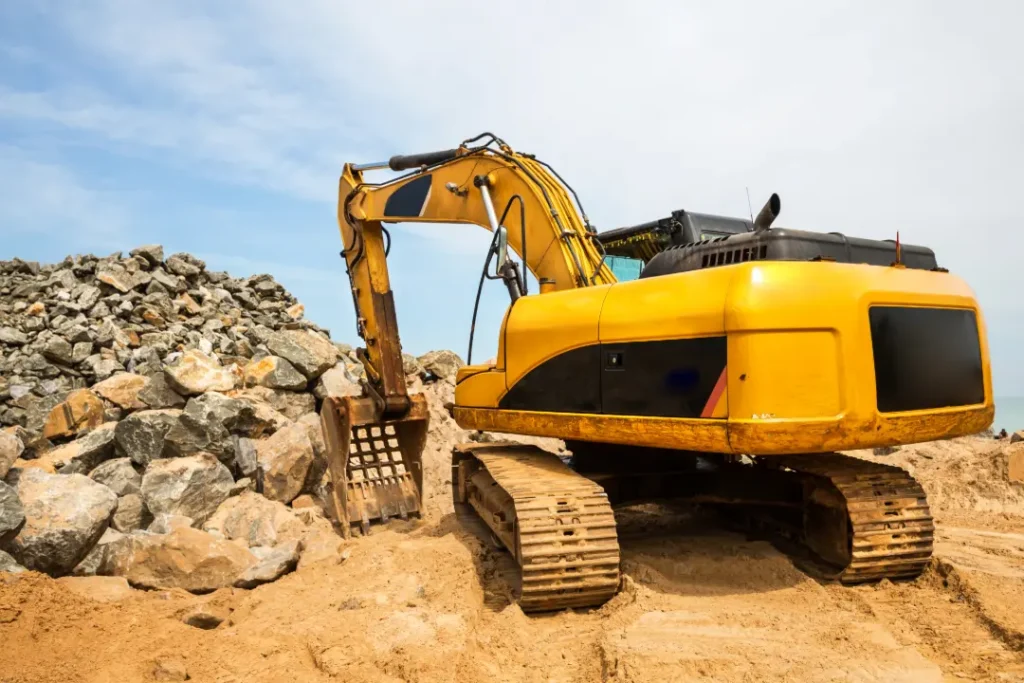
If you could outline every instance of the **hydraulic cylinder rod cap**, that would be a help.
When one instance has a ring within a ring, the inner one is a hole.
[[[389,159],[388,166],[392,171],[399,171],[437,164],[456,158],[458,156],[459,148],[440,151],[409,155],[399,155],[393,156]]]
[[[547,278],[542,278],[539,282],[540,293],[547,293],[555,291],[556,282],[554,280]]]
[[[754,220],[754,230],[757,232],[768,230],[781,211],[781,201],[777,193],[773,193],[767,202]]]

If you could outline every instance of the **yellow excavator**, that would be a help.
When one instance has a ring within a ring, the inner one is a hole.
[[[338,217],[367,376],[365,396],[325,399],[322,410],[337,519],[345,533],[379,520],[419,515],[428,410],[422,395],[407,393],[395,306],[388,276],[389,222],[472,223],[493,232],[481,279],[500,279],[511,294],[493,362],[464,365],[457,373],[453,417],[465,429],[563,439],[572,458],[513,442],[470,442],[452,453],[452,494],[459,512],[475,514],[514,557],[522,571],[514,593],[525,612],[600,605],[616,593],[620,584],[618,539],[612,505],[680,498],[732,511],[750,527],[799,547],[825,575],[846,583],[917,576],[930,560],[934,527],[924,490],[905,470],[837,453],[976,434],[990,427],[994,414],[986,333],[977,301],[967,284],[936,264],[933,252],[925,247],[772,227],[782,205],[776,194],[751,221],[680,211],[651,223],[597,233],[574,192],[549,165],[486,133],[451,149],[368,164],[346,164],[340,179]],[[381,168],[407,173],[379,184],[364,181],[364,174]],[[640,277],[617,277],[613,265],[624,265]],[[529,292],[528,270],[540,287]]]

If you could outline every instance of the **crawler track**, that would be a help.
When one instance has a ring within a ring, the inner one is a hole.
[[[600,486],[571,470],[556,456],[532,446],[491,443],[458,447],[453,454],[453,488],[456,505],[470,505],[514,556],[521,568],[519,603],[524,611],[545,611],[600,605],[612,597],[619,588],[619,549],[614,516],[606,494]]]
[[[919,483],[903,469],[834,453],[764,459],[772,466],[792,470],[805,481],[804,539],[811,549],[819,552],[825,560],[839,567],[834,577],[845,583],[851,583],[918,576],[925,568],[932,554],[934,526],[925,493]]]

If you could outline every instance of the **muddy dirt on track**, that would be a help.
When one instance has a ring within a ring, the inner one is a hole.
[[[811,579],[771,545],[727,531],[713,515],[688,507],[644,506],[618,511],[625,587],[602,608],[528,617],[512,604],[507,579],[514,569],[509,556],[468,530],[453,515],[445,484],[448,442],[464,436],[441,416],[435,416],[428,462],[428,513],[422,521],[389,524],[346,544],[347,559],[327,559],[253,591],[225,590],[204,597],[175,592],[140,592],[107,603],[79,595],[60,582],[34,573],[0,580],[0,679],[3,683],[162,680],[278,682],[315,681],[531,681],[824,681],[1024,681],[1024,487],[1010,484],[999,474],[1005,447],[978,439],[921,445],[878,460],[911,468],[934,498],[939,529],[935,558],[924,576],[909,582],[847,587]],[[201,630],[182,623],[182,616],[200,604],[228,616],[215,630]]]

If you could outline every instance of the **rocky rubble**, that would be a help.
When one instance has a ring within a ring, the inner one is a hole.
[[[303,318],[303,307],[267,274],[240,279],[207,270],[203,261],[185,253],[165,257],[161,246],[152,245],[106,257],[76,256],[48,266],[17,260],[0,262],[0,571],[39,571],[55,576],[116,576],[138,588],[178,588],[201,593],[228,586],[250,588],[276,579],[302,564],[338,557],[341,543],[329,520],[329,483],[317,409],[327,395],[359,395],[363,369],[350,346],[331,342],[328,332]],[[452,383],[462,360],[450,352],[433,352],[421,358],[405,357],[410,382]]]

